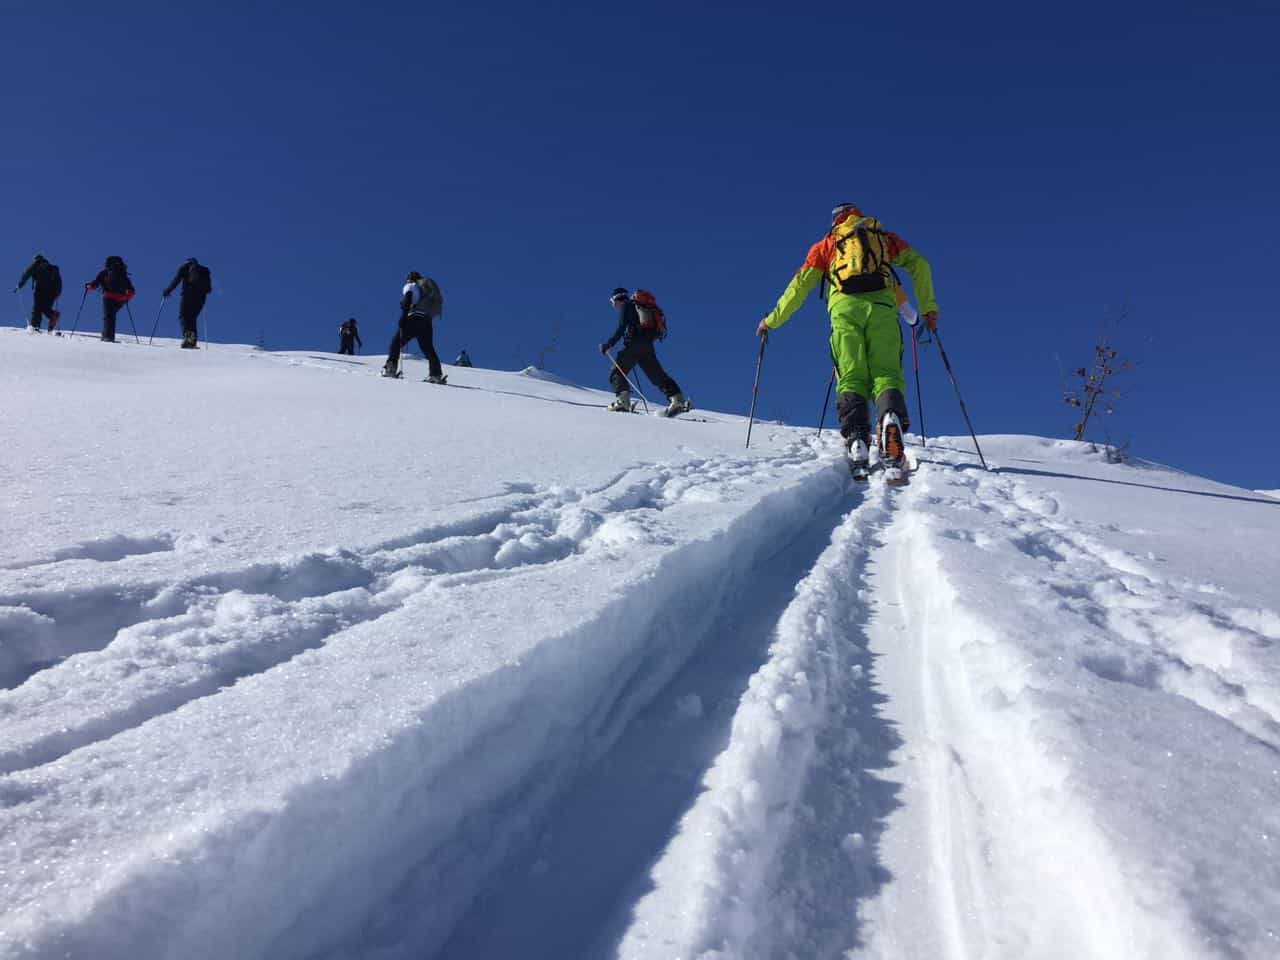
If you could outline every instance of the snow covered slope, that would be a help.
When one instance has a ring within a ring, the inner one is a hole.
[[[0,332],[0,957],[868,957],[1277,957],[1280,942],[1280,502],[1153,465],[1108,465],[1082,445],[1024,437],[983,437],[991,473],[956,438],[930,440],[910,488],[853,487],[830,435],[760,424],[746,452],[742,418],[709,412],[679,421],[604,413],[607,395],[531,374],[450,368],[450,387],[375,376],[381,359],[107,344]]]

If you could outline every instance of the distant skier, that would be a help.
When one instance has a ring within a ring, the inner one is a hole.
[[[406,277],[400,304],[401,314],[396,332],[392,339],[387,360],[382,375],[386,377],[401,377],[399,366],[401,350],[410,340],[416,339],[429,367],[428,383],[445,383],[447,379],[442,372],[441,363],[433,345],[433,323],[443,312],[443,298],[437,283],[415,271],[411,271]]]
[[[628,413],[631,409],[630,384],[626,376],[637,364],[653,384],[662,392],[669,402],[665,415],[673,417],[690,410],[691,405],[672,377],[665,372],[656,355],[654,343],[665,330],[661,312],[654,303],[651,308],[645,303],[643,319],[636,299],[631,296],[626,288],[618,287],[612,293],[610,301],[618,314],[618,325],[612,337],[598,347],[605,356],[620,339],[624,345],[613,361],[614,366],[610,374],[610,381],[615,393],[615,400],[607,409]],[[636,298],[640,297],[645,292],[637,291]],[[651,295],[646,295],[646,300],[652,300]]]
[[[903,341],[896,307],[894,266],[901,266],[910,274],[922,319],[928,330],[936,330],[938,314],[929,262],[897,235],[886,230],[878,220],[864,216],[854,204],[842,203],[833,208],[831,229],[812,249],[770,314],[759,323],[756,334],[762,337],[788,320],[816,285],[830,284],[827,306],[831,322],[830,351],[837,373],[837,413],[854,477],[866,478],[869,464],[868,400],[875,399],[878,443],[889,480],[901,479],[905,461],[903,434],[909,425],[902,365]]]
[[[359,336],[357,320],[355,318],[350,318],[339,326],[340,341],[340,355],[354,355],[356,343],[362,350],[363,344]]]
[[[135,296],[135,290],[124,261],[118,256],[108,256],[103,268],[94,279],[85,285],[85,290],[102,290],[103,321],[101,339],[105,342],[115,342],[116,317],[121,308]]]
[[[472,367],[473,364],[466,350],[462,349],[454,362],[454,366],[465,367]]]
[[[54,331],[61,314],[54,306],[62,291],[62,281],[59,268],[50,262],[41,254],[36,254],[32,262],[23,273],[18,285],[14,288],[17,292],[31,279],[33,290],[33,303],[29,321],[32,330],[41,331],[41,318],[46,316],[49,320],[48,328],[50,332]]]
[[[164,289],[162,296],[167,299],[180,283],[182,288],[180,296],[179,315],[183,337],[182,348],[193,349],[198,347],[197,320],[205,304],[208,295],[212,292],[211,271],[193,257],[187,259],[177,270],[169,285]]]

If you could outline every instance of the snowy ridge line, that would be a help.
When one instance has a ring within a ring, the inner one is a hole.
[[[680,823],[679,832],[650,873],[655,888],[637,904],[617,955],[632,960],[678,957],[733,958],[796,955],[828,956],[831,944],[815,944],[798,921],[797,890],[778,885],[787,839],[813,811],[801,803],[826,728],[869,709],[864,645],[858,640],[867,612],[864,569],[881,527],[889,520],[891,491],[878,482],[865,491],[865,501],[844,517],[831,542],[796,589],[795,597],[778,620],[767,660],[755,674],[734,715],[729,743],[703,780],[705,790]],[[831,845],[852,834],[851,828],[826,838]],[[845,746],[856,753],[855,741]]]
[[[460,368],[444,363],[451,381],[446,386],[476,391],[495,396],[504,396],[592,409],[604,409],[612,398],[612,394],[596,388],[584,386],[531,367],[524,370],[510,372],[536,380],[588,393],[598,394],[598,400],[576,400],[505,389],[484,384],[455,382],[460,372],[467,377],[467,371],[479,368]],[[330,363],[334,362],[362,368],[367,376],[381,377],[380,365],[311,355],[304,357],[282,353],[270,355],[273,360],[289,365],[349,374],[356,372],[304,362],[310,360]],[[729,415],[727,420],[709,417],[699,410],[696,415],[672,418],[689,422],[725,423],[745,419],[739,416]],[[405,375],[400,381],[411,382],[422,379]],[[425,362],[411,357],[416,362],[426,367]],[[655,404],[659,409],[663,404]]]
[[[930,861],[919,868],[944,879],[934,884],[937,927],[947,930],[945,953],[953,957],[1100,956],[1201,957],[1215,940],[1222,956],[1256,955],[1237,946],[1266,940],[1248,913],[1231,917],[1232,903],[1204,904],[1195,862],[1153,861],[1151,850],[1160,848],[1160,810],[1135,811],[1153,804],[1143,785],[1161,779],[1151,758],[1174,755],[1160,747],[1157,733],[1176,746],[1178,722],[1159,723],[1171,702],[1139,701],[1151,715],[1148,745],[1114,739],[1134,707],[1127,691],[1115,699],[1108,687],[1131,685],[1186,699],[1267,745],[1275,731],[1267,713],[1247,709],[1249,697],[1272,690],[1249,665],[1247,636],[1234,636],[1239,671],[1226,683],[1219,669],[1163,652],[1187,622],[1195,635],[1222,619],[1184,595],[1195,593],[1190,584],[1166,585],[1131,554],[1102,544],[1071,521],[1057,519],[1059,502],[1019,480],[971,472],[933,472],[909,494],[917,509],[899,530],[898,583],[930,582],[933,588],[913,596],[919,613],[907,626],[920,680],[923,747],[908,765],[928,796],[923,820],[930,839]],[[1274,885],[1243,867],[1235,878],[1218,879],[1228,889],[1260,888],[1279,907]],[[1009,592],[997,603],[976,584],[1000,569]],[[1223,759],[1221,771],[1203,770],[1204,777],[1236,776],[1236,764]],[[1222,942],[1222,930],[1232,930],[1235,949]],[[895,914],[873,915],[885,930]],[[1151,830],[1146,848],[1133,835]],[[975,510],[1000,519],[976,521]],[[1112,763],[1127,771],[1118,782]]]
[[[665,510],[643,507],[600,519],[595,533],[562,569],[534,565],[521,571],[518,591],[505,579],[460,584],[453,604],[436,605],[430,589],[414,592],[399,610],[344,631],[323,647],[43,767],[0,777],[0,920],[13,956],[304,957],[385,948],[385,956],[423,956],[439,945],[493,870],[567,784],[604,751],[708,636],[723,608],[751,589],[752,574],[788,532],[838,505],[847,482],[841,466],[811,460],[794,465],[757,461],[706,480],[674,475],[664,487]],[[410,936],[380,942],[383,903],[404,889],[430,894],[405,914],[419,924]],[[515,623],[523,627],[497,644],[493,626]],[[134,777],[117,775],[126,762]]]
[[[604,486],[587,491],[567,489],[509,498],[502,508],[384,542],[366,553],[341,550],[155,587],[152,599],[140,603],[141,618],[121,628],[102,650],[83,653],[36,674],[19,688],[0,692],[0,719],[5,725],[5,739],[0,745],[0,774],[42,764],[211,694],[241,678],[270,669],[352,627],[400,608],[413,593],[503,576],[530,565],[557,563],[579,550],[605,517],[632,510],[661,509],[703,483],[719,483],[735,471],[754,470],[753,460],[725,461],[713,467],[698,459],[676,468],[628,469]],[[796,459],[783,455],[777,464]]]

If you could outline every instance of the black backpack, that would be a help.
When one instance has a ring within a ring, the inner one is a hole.
[[[106,274],[104,288],[108,291],[120,294],[126,293],[131,285],[126,266],[123,260],[117,256],[107,257],[106,264]]]
[[[46,260],[39,264],[35,278],[36,286],[52,294],[55,300],[62,292],[62,280],[59,268]]]
[[[187,287],[196,292],[207,295],[212,290],[210,269],[196,261],[192,261],[188,266],[185,279]]]

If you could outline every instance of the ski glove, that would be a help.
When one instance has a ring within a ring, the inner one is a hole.
[[[938,311],[930,311],[923,314],[921,318],[925,327],[931,332],[936,332],[937,328],[938,315]]]
[[[766,337],[770,331],[770,327],[768,326],[767,319],[763,319],[758,325],[756,331],[756,335],[759,337]]]
[[[608,355],[609,349],[609,343],[602,343],[599,345],[599,349],[602,355]]]

